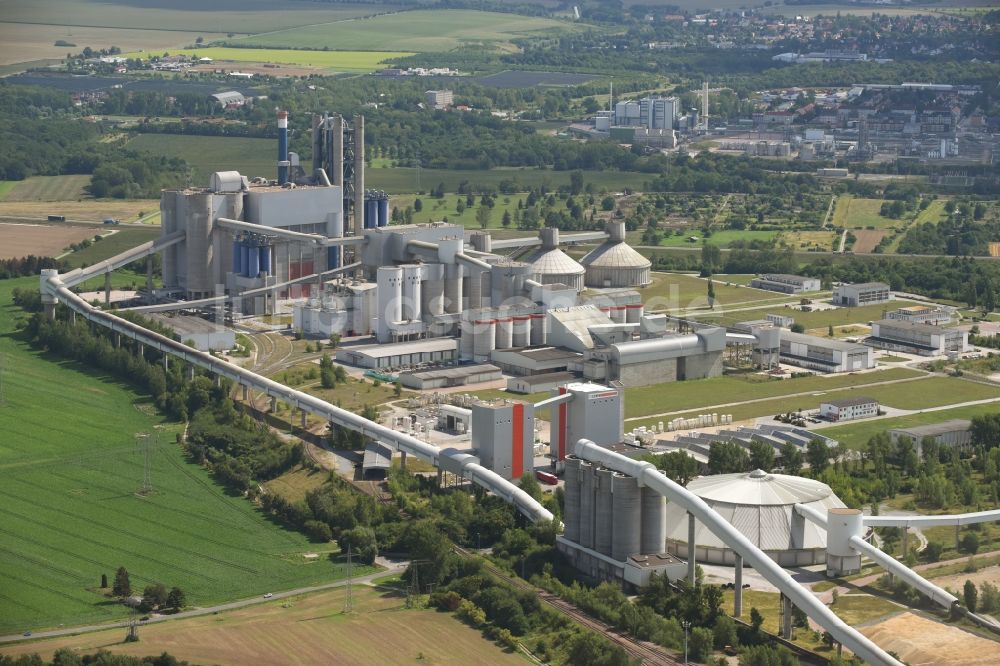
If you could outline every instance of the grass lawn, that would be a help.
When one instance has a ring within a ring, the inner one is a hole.
[[[27,201],[59,201],[76,200],[87,195],[84,189],[90,182],[90,175],[63,175],[61,176],[33,176],[19,182],[2,197],[4,201],[10,202]]]
[[[104,237],[101,241],[92,243],[89,247],[73,253],[64,259],[73,268],[88,266],[116,255],[126,250],[143,243],[160,237],[160,228],[126,227],[118,226],[114,234]],[[95,229],[95,234],[100,233],[104,229]]]
[[[907,225],[905,221],[883,217],[879,213],[883,200],[879,199],[856,198],[851,195],[843,195],[837,200],[832,222],[833,226],[851,229],[859,227],[864,228],[870,226],[880,229]]]
[[[796,308],[786,308],[779,304],[772,309],[741,312],[721,313],[717,315],[707,312],[699,313],[695,316],[701,321],[718,323],[723,326],[750,319],[762,318],[765,313],[775,313],[793,317],[796,323],[800,323],[807,329],[820,329],[824,337],[830,324],[837,327],[855,324],[863,324],[883,318],[883,312],[896,309],[902,305],[886,304],[879,304],[850,308],[837,308],[806,312],[802,312]]]
[[[729,247],[734,241],[741,240],[749,241],[756,240],[769,241],[775,238],[780,232],[776,231],[760,231],[728,229],[712,233],[707,242],[721,248]],[[659,244],[664,247],[689,247],[694,246],[699,247],[703,242],[700,238],[700,234],[686,232],[682,235],[667,235]],[[699,236],[699,243],[690,243],[687,239],[691,236]]]
[[[437,52],[448,51],[464,45],[477,45],[505,50],[514,50],[509,40],[531,36],[555,35],[582,30],[584,26],[569,22],[514,14],[463,10],[420,10],[379,16],[367,19],[336,24],[316,25],[273,32],[229,41],[228,43],[276,48],[349,49],[407,50],[421,52]]]
[[[876,434],[893,428],[908,427],[937,423],[953,419],[970,419],[975,416],[995,413],[998,408],[998,404],[983,404],[930,412],[919,413],[911,415],[850,424],[823,429],[823,434],[835,438],[847,447],[854,449],[862,449],[866,446],[869,439]]]
[[[652,284],[639,290],[648,311],[663,311],[685,309],[704,309],[708,317],[707,280],[689,274],[652,272]],[[719,279],[713,278],[717,309],[727,305],[741,305],[746,306],[758,302],[762,305],[772,301],[777,309],[784,303],[789,302],[789,296],[747,287],[727,286],[720,275]],[[736,321],[761,318],[764,311],[752,311],[748,313],[732,313]]]
[[[208,185],[210,176],[213,172],[225,170],[236,170],[249,177],[260,176],[275,177],[274,154],[275,141],[268,139],[237,137],[220,137],[176,135],[140,134],[129,141],[128,147],[134,150],[145,151],[155,154],[181,158],[187,161],[192,169],[192,184],[199,187]]]
[[[402,210],[413,205],[415,199],[419,198],[422,203],[422,211],[413,213],[413,223],[419,223],[443,220],[446,216],[449,223],[461,224],[467,228],[479,230],[480,226],[475,219],[480,205],[478,196],[474,206],[465,208],[460,215],[455,207],[459,201],[466,202],[466,195],[447,195],[440,199],[425,196],[401,195],[392,199],[391,206]],[[505,212],[510,212],[512,219],[519,202],[525,199],[527,195],[521,194],[499,195],[491,212],[490,225],[486,228],[492,230],[504,229],[502,219]],[[516,225],[512,220],[508,230],[517,230]],[[527,231],[522,233],[534,236],[534,232]]]
[[[839,238],[839,234],[831,231],[795,231],[782,233],[782,239],[797,251],[807,251],[811,249],[822,251],[830,251],[833,246],[834,240]]]
[[[318,551],[304,536],[277,526],[243,498],[230,496],[214,483],[203,468],[188,463],[175,439],[181,424],[163,422],[148,399],[125,384],[86,367],[32,350],[14,331],[23,314],[10,303],[12,288],[37,286],[37,277],[0,281],[0,351],[4,353],[6,405],[0,411],[0,465],[4,480],[0,493],[0,592],[0,633],[70,624],[108,621],[123,618],[125,608],[105,597],[99,588],[101,574],[112,577],[118,566],[126,566],[136,589],[156,581],[183,588],[191,604],[202,605],[333,580],[343,575],[344,563],[325,557],[307,561],[302,554]],[[143,460],[136,452],[135,433],[159,433],[151,468],[154,493],[143,498],[135,493],[143,477]]]
[[[139,628],[140,642],[123,643],[123,628],[0,648],[0,652],[16,655],[38,651],[48,660],[56,649],[67,647],[87,654],[103,648],[117,654],[158,657],[163,651],[189,663],[214,664],[235,664],[324,663],[348,666],[413,663],[455,666],[469,664],[526,664],[524,657],[505,651],[448,613],[422,608],[406,608],[405,593],[357,585],[352,588],[353,613],[344,614],[345,591],[339,588],[260,604],[219,614],[143,626]]]
[[[324,470],[310,469],[299,467],[265,483],[265,487],[268,491],[281,496],[292,503],[304,500],[307,492],[323,485],[330,478],[330,472]]]
[[[883,598],[866,594],[847,594],[839,597],[830,607],[839,617],[852,626],[871,621],[881,617],[905,611],[905,609]]]
[[[216,61],[227,61],[299,65],[348,72],[368,73],[383,67],[383,63],[388,60],[409,57],[414,52],[392,51],[326,51],[292,50],[277,48],[246,48],[201,47],[186,52],[202,57],[209,57]],[[128,57],[142,57],[143,53],[131,53]],[[319,29],[327,26],[314,26]]]
[[[947,218],[947,214],[945,208],[946,199],[935,199],[929,203],[928,207],[924,210],[919,212],[915,219],[916,224],[932,223],[936,224],[941,221]]]
[[[4,200],[7,195],[20,181],[0,181],[0,201]]]
[[[878,356],[876,360],[879,362],[888,363],[897,363],[909,361],[904,357],[897,356],[891,355],[881,355],[883,356]]]

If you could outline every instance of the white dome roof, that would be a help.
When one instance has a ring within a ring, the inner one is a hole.
[[[627,269],[651,267],[651,261],[624,242],[607,241],[593,250],[581,259],[580,263],[585,267],[604,268],[618,268]]]
[[[557,248],[548,249],[544,248],[528,259],[532,265],[532,272],[539,275],[582,275],[586,271],[583,267],[564,252]]]
[[[687,489],[710,503],[719,502],[753,505],[780,505],[812,502],[822,500],[834,494],[829,486],[821,482],[797,476],[778,474],[770,474],[758,469],[749,473],[742,473],[715,475],[696,478],[688,484]]]

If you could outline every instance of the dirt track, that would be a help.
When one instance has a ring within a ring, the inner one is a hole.
[[[960,664],[964,666],[993,666],[1000,663],[1000,643],[974,635],[958,628],[937,622],[906,612],[869,627],[861,628],[862,632],[886,650],[895,652],[901,660],[913,666],[938,666],[942,664]]]
[[[80,227],[45,225],[0,223],[0,259],[18,258],[30,255],[41,256],[55,256],[61,254],[64,248],[71,244],[95,236],[99,230],[89,227]]]

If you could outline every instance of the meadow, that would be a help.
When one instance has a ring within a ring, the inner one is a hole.
[[[268,139],[237,137],[216,137],[184,135],[138,134],[127,143],[130,149],[181,158],[187,161],[191,168],[191,183],[197,186],[207,186],[211,173],[223,170],[236,170],[250,177],[261,175],[275,178],[275,141]]]
[[[76,200],[86,195],[85,189],[90,183],[90,175],[60,175],[58,176],[32,176],[24,180],[16,182],[0,199],[9,202],[32,201],[57,201]]]
[[[211,58],[215,61],[225,61],[263,63],[273,63],[321,68],[327,70],[347,72],[368,73],[384,67],[386,61],[412,56],[414,52],[396,51],[369,51],[347,50],[328,51],[294,50],[274,48],[238,48],[216,47],[199,47],[186,52],[192,55]],[[134,57],[141,57],[142,54],[130,54]]]
[[[756,240],[769,241],[775,238],[781,232],[775,231],[730,230],[715,231],[704,241],[721,248],[727,248],[735,241],[751,241]],[[659,244],[664,247],[688,247],[693,246],[700,247],[702,234],[688,233],[681,235],[667,235]],[[692,243],[688,240],[690,236],[699,236],[699,243]]]
[[[10,192],[21,181],[0,181],[0,201],[3,201]]]
[[[882,319],[885,312],[910,304],[909,300],[884,304],[877,304],[851,308],[843,307],[805,312],[792,308],[783,307],[782,303],[777,303],[773,309],[765,309],[747,312],[721,312],[717,315],[713,313],[705,312],[695,315],[700,321],[722,325],[729,325],[750,319],[761,318],[766,314],[773,313],[792,317],[796,323],[802,324],[808,332],[812,329],[817,329],[824,336],[829,326],[839,327],[854,324],[866,325],[870,321]]]
[[[369,18],[324,25],[314,25],[286,30],[279,30],[225,42],[231,44],[270,48],[296,48],[354,50],[405,50],[421,52],[437,52],[448,51],[464,45],[482,45],[495,48],[511,49],[510,39],[531,36],[555,35],[582,29],[578,24],[545,18],[521,16],[515,14],[461,10],[417,10],[377,16]]]
[[[133,586],[140,589],[153,581],[183,588],[191,604],[202,605],[333,580],[343,575],[344,565],[335,557],[303,558],[305,553],[330,551],[330,545],[318,548],[301,535],[278,527],[243,498],[229,496],[212,481],[205,470],[189,463],[175,440],[181,424],[164,422],[147,399],[128,385],[82,366],[31,349],[16,331],[24,316],[11,302],[11,289],[37,286],[36,276],[0,282],[0,350],[3,354],[5,403],[0,408],[0,467],[5,481],[0,491],[0,634],[77,623],[110,621],[124,617],[124,608],[104,595],[99,588],[102,573],[112,578],[119,565],[129,569]],[[136,494],[143,479],[143,457],[137,452],[135,434],[142,432],[158,434],[151,465],[152,494]]]
[[[88,247],[73,253],[65,258],[66,262],[73,268],[88,266],[116,255],[126,250],[143,243],[161,237],[160,229],[155,227],[130,227],[118,226],[113,234],[103,237],[101,241],[95,242]],[[95,229],[94,234],[106,232],[106,229]]]
[[[504,168],[485,170],[416,169],[408,167],[391,168],[369,168],[366,172],[366,185],[385,190],[391,193],[413,193],[429,190],[444,182],[446,192],[455,192],[459,185],[466,181],[475,189],[481,186],[497,186],[504,181],[514,181],[520,190],[545,185],[551,189],[570,184],[570,172],[530,168]],[[638,172],[602,171],[583,171],[585,184],[593,184],[597,191],[619,191],[626,188],[641,189],[652,175]]]
[[[666,273],[652,272],[651,277],[652,281],[650,285],[639,290],[648,311],[658,311],[688,309],[703,309],[705,317],[709,315],[707,296],[708,280],[692,275],[680,273]],[[789,301],[789,296],[747,287],[726,285],[724,276],[717,276],[721,279],[713,279],[716,308],[721,309],[728,305],[737,306],[764,305],[773,302],[776,309]],[[734,317],[739,321],[756,318],[763,316],[763,311],[752,311],[748,313],[734,313],[728,317]]]
[[[883,217],[879,212],[884,201],[880,199],[856,198],[851,195],[842,195],[837,201],[832,222],[833,226],[851,229],[859,227],[863,228],[871,226],[877,229],[883,229],[906,226],[906,221]]]

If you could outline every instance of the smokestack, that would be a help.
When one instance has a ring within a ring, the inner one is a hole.
[[[283,185],[288,182],[289,170],[290,164],[288,160],[288,111],[277,111],[278,138],[278,157],[277,161],[278,173],[278,184]]]

